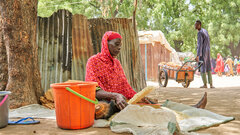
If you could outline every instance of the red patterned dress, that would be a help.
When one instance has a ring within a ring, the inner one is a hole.
[[[220,73],[224,72],[224,64],[222,56],[218,53],[217,55],[217,59],[216,64],[215,72],[222,72]]]
[[[237,67],[237,72],[240,76],[240,62]]]

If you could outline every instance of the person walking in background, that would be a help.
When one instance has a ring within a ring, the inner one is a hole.
[[[228,64],[226,64],[224,70],[226,76],[229,77],[230,75],[229,71],[229,67]]]
[[[217,72],[218,76],[220,76],[221,78],[223,71],[224,73],[224,64],[222,56],[221,56],[219,52],[217,55],[216,65],[215,72]]]
[[[199,88],[207,88],[207,81],[206,72],[208,75],[208,83],[210,84],[210,88],[214,88],[212,80],[211,66],[210,53],[210,39],[207,30],[201,28],[201,21],[199,20],[198,19],[195,23],[195,29],[199,30],[198,31],[197,40],[197,57],[195,59],[197,62],[202,61],[203,61],[203,64],[200,69],[202,80],[204,85]]]
[[[237,75],[240,75],[240,63],[239,61],[237,68]]]
[[[227,64],[229,68],[229,73],[230,75],[234,76],[233,69],[234,62],[233,61],[229,55],[225,63],[226,64]]]
[[[239,62],[238,60],[238,57],[237,56],[233,57],[235,58],[234,61],[234,71],[238,72],[237,71],[237,67]]]
[[[212,57],[211,61],[212,67],[211,65],[212,69],[212,74],[213,74],[217,73],[215,72],[216,64],[216,59],[213,59]]]

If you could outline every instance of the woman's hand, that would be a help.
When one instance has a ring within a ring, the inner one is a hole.
[[[116,93],[115,95],[115,99],[117,107],[121,110],[122,110],[128,105],[126,101],[126,98],[121,94]]]
[[[115,100],[116,104],[117,107],[121,110],[125,108],[128,104],[127,105],[126,99],[122,94],[116,93],[107,92],[101,89],[96,92],[96,96],[98,100],[110,100],[108,101],[113,100]]]

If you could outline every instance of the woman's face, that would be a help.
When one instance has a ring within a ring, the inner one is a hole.
[[[121,39],[120,38],[118,38],[108,41],[108,48],[112,57],[118,57],[116,56],[120,53],[121,47],[122,46]]]

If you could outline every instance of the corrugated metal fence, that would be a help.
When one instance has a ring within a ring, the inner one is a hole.
[[[38,18],[37,31],[37,35],[38,53],[40,69],[41,76],[42,86],[45,91],[49,88],[51,83],[60,82],[67,81],[65,80],[71,79],[71,71],[72,47],[72,15],[70,12],[66,11],[62,10],[64,11],[59,11],[53,14],[51,17],[47,18]]]
[[[77,80],[85,80],[85,78],[86,64],[89,57],[93,55],[93,47],[90,33],[88,27],[90,26],[86,17],[82,15],[74,15],[73,17],[72,38],[73,44],[72,51],[73,49],[72,68],[72,79]]]
[[[79,80],[84,80],[85,78],[86,64],[89,57],[101,51],[101,38],[105,32],[111,30],[119,32],[123,37],[123,47],[119,59],[123,67],[128,80],[130,84],[137,92],[146,86],[146,82],[144,76],[143,68],[140,66],[141,64],[140,50],[137,41],[137,37],[134,32],[131,20],[127,19],[92,19],[88,20],[85,16],[81,15],[76,15],[72,16],[72,14],[65,10],[60,10],[48,18],[38,18],[37,33],[37,43],[39,47],[39,61],[40,69],[42,80],[42,86],[45,91],[50,88],[51,83],[63,82],[70,79]]]

